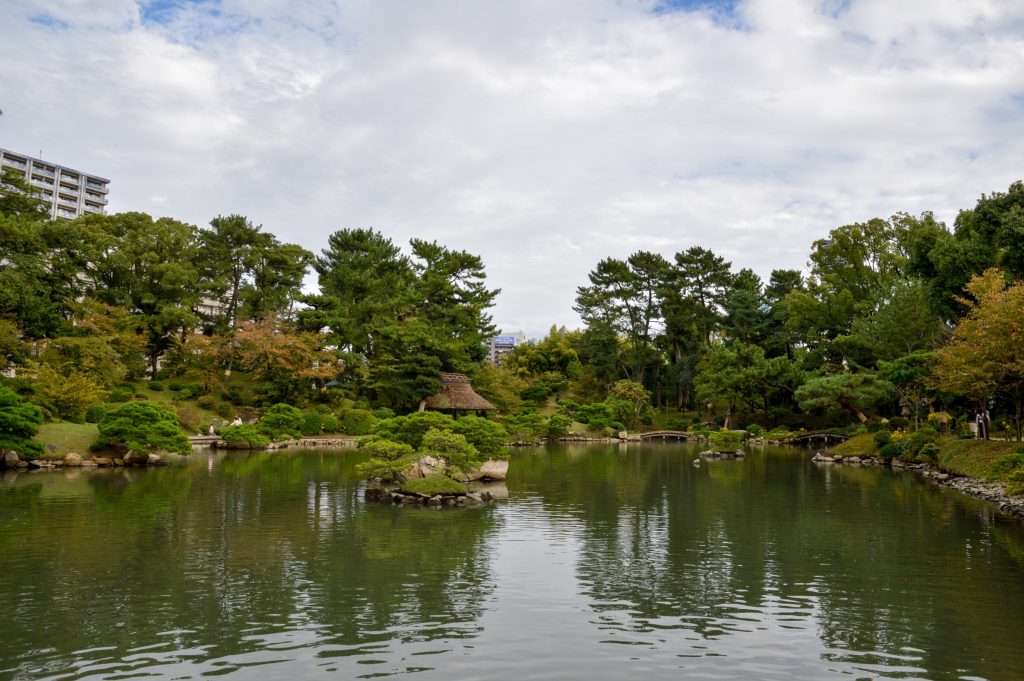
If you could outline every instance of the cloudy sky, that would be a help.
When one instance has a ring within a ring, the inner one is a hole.
[[[599,259],[645,249],[670,255],[697,243],[765,276],[775,267],[804,267],[811,242],[835,226],[901,211],[931,211],[950,224],[958,210],[1024,176],[1024,2],[1013,0],[392,0],[207,0],[5,0],[0,25],[0,146],[111,178],[110,211],[139,210],[204,225],[216,214],[241,213],[280,237],[319,252],[331,232],[342,227],[374,227],[400,243],[422,237],[483,256],[491,285],[503,288],[493,315],[501,328],[541,335],[551,323],[577,325],[573,294]]]

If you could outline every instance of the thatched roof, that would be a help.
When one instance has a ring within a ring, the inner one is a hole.
[[[442,373],[441,378],[443,386],[440,392],[425,399],[425,407],[434,410],[464,410],[468,411],[487,410],[493,410],[497,408],[473,390],[468,376],[464,374],[452,373]]]

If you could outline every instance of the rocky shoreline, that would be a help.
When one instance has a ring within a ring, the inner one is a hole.
[[[989,482],[968,476],[956,475],[930,464],[913,462],[904,462],[897,459],[887,461],[877,457],[869,457],[830,455],[819,451],[810,461],[821,464],[834,464],[864,466],[876,466],[915,471],[938,486],[947,487],[964,494],[994,504],[1000,511],[1024,521],[1024,496],[1007,496],[1004,483]]]
[[[76,453],[69,453],[61,459],[51,459],[43,458],[22,460],[16,452],[6,452],[0,461],[3,465],[0,468],[19,470],[36,470],[66,468],[153,466],[169,465],[168,455],[129,452],[123,457],[112,457],[96,456],[89,458],[84,458]]]
[[[390,488],[372,485],[366,489],[364,496],[367,501],[381,503],[389,503],[400,506],[459,507],[481,506],[491,501],[495,498],[488,490],[461,492],[443,493],[431,495],[404,491],[399,488]]]

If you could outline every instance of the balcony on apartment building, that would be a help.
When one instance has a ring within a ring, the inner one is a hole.
[[[8,156],[5,156],[2,161],[3,165],[4,165],[18,169],[25,170],[27,167],[27,162],[23,160],[19,160]]]
[[[37,174],[51,178],[55,178],[55,171],[52,169],[34,164],[33,163],[32,173]]]

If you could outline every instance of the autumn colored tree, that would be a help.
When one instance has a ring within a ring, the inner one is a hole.
[[[288,402],[315,386],[321,387],[337,373],[336,358],[333,354],[323,349],[323,337],[314,333],[296,331],[290,324],[272,318],[262,321],[240,323],[236,335],[238,363],[259,381],[265,397],[275,401]]]
[[[954,330],[950,342],[938,350],[935,371],[935,386],[951,392],[979,400],[985,399],[1003,391],[1014,400],[1017,441],[1022,439],[1022,404],[1024,400],[1024,282],[1020,281],[1008,286],[1005,276],[999,269],[991,268],[972,278],[965,288],[970,297],[959,297],[957,301],[966,306],[967,312]]]

